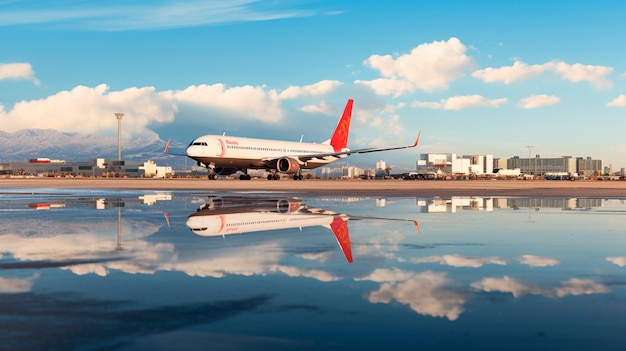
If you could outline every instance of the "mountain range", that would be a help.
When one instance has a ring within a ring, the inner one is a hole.
[[[42,158],[57,159],[69,161],[84,161],[95,158],[109,158],[116,159],[118,153],[117,136],[99,136],[70,132],[62,132],[51,129],[25,129],[11,133],[0,131],[0,162],[23,161],[34,158]],[[169,166],[179,169],[183,166],[186,157],[168,155],[163,152],[166,143],[156,135],[152,137],[122,140],[122,159],[126,160],[141,161],[154,160],[158,165]],[[184,149],[187,144],[172,141],[170,145],[172,149]]]

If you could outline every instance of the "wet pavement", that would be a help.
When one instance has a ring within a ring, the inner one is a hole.
[[[521,349],[621,350],[626,340],[626,202],[622,199],[542,197],[416,197],[320,196],[298,197],[282,192],[120,191],[85,189],[4,189],[0,198],[0,335],[3,350],[165,350],[248,349],[252,350],[375,349]]]

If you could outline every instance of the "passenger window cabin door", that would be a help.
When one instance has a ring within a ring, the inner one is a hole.
[[[219,157],[223,156],[224,151],[223,147],[224,148],[223,144],[221,140],[216,140],[216,152],[215,156],[219,156]]]

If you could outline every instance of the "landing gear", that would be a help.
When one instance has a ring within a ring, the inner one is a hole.
[[[251,178],[251,176],[247,174],[241,174],[239,179],[242,180],[250,180]]]
[[[217,174],[215,173],[209,173],[208,178],[210,180],[216,180],[217,178]]]
[[[303,180],[303,176],[300,174],[294,174],[293,177],[294,180]]]
[[[276,173],[278,172],[274,172],[270,174],[268,174],[267,179],[270,180],[280,180],[280,174]]]

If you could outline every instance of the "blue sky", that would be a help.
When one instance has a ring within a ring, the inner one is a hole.
[[[411,144],[420,129],[422,133],[419,149],[348,158],[349,162],[366,166],[379,158],[398,169],[413,169],[419,153],[492,154],[496,157],[528,156],[528,146],[543,157],[590,156],[618,169],[626,165],[626,47],[624,43],[626,3],[607,1],[535,1],[513,2],[471,1],[226,1],[36,1],[0,0],[0,130],[9,132],[33,127],[116,136],[117,124],[113,112],[124,112],[124,138],[156,137],[187,142],[201,134],[220,134],[300,140],[319,142],[328,138],[348,98],[355,100],[349,145],[353,148]]]

